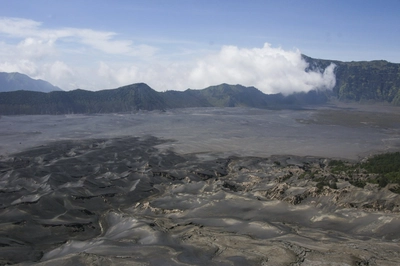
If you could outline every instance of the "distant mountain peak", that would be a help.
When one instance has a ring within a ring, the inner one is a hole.
[[[46,92],[57,91],[61,91],[60,88],[53,85],[46,81],[39,79],[33,79],[26,75],[16,72],[8,73],[4,72],[0,72],[0,92],[16,91],[20,90],[35,91]]]

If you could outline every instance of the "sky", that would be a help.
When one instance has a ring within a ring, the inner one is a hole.
[[[114,1],[96,0],[63,1],[43,0],[0,0],[0,72],[20,72],[36,79],[43,79],[65,90],[81,89],[90,90],[110,89],[143,81],[157,91],[199,89],[223,83],[254,86],[266,93],[290,93],[294,91],[308,91],[314,89],[330,89],[335,85],[334,65],[314,72],[306,72],[307,63],[301,58],[301,54],[316,58],[349,61],[385,60],[400,64],[400,0],[348,0],[344,1],[304,0],[300,1],[288,0],[271,1],[267,0],[119,0]]]

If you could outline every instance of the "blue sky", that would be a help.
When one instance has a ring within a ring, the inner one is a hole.
[[[1,0],[0,19],[0,71],[10,72],[15,71],[24,73],[34,78],[42,78],[66,90],[78,88],[93,90],[112,88],[136,82],[145,82],[157,90],[183,90],[187,88],[201,88],[223,82],[255,86],[266,92],[286,92],[332,86],[332,69],[308,75],[304,72],[305,66],[299,55],[304,54],[316,58],[352,61],[383,59],[400,64],[400,1],[288,1],[236,1],[179,0],[149,1],[51,1],[39,0],[35,1]]]

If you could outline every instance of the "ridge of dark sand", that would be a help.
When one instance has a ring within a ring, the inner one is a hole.
[[[260,157],[238,156],[219,157],[212,154],[182,154],[169,149],[175,141],[148,136],[142,137],[95,138],[90,139],[57,141],[2,158],[0,166],[0,264],[17,263],[24,265],[91,265],[95,264],[110,265],[228,265],[322,265],[395,265],[400,259],[398,244],[400,236],[399,196],[384,189],[378,193],[374,188],[362,190],[340,181],[337,192],[325,187],[322,194],[313,190],[314,182],[295,178],[305,165],[321,165],[325,160],[319,157],[285,156]],[[376,200],[388,202],[393,207],[392,211],[367,209],[356,207]],[[299,195],[306,197],[299,202],[291,201]],[[293,178],[286,180],[287,173],[292,173]],[[345,202],[358,204],[350,206]]]

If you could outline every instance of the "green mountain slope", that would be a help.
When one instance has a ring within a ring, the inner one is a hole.
[[[245,87],[241,85],[236,85],[220,84],[222,85],[213,86],[200,90],[191,90],[189,89],[183,92],[168,91],[162,94],[169,108],[196,107],[247,107],[264,108],[268,107],[268,103],[266,101],[266,95],[254,87]]]
[[[234,85],[222,84],[217,86],[212,86],[205,89],[199,91],[199,94],[206,98],[209,103],[213,106],[220,107],[247,107],[264,108],[268,107],[267,99],[266,95],[257,89],[253,87],[245,87],[241,85]]]
[[[28,91],[24,91],[6,92],[0,93],[0,114],[7,115],[30,114],[58,114],[81,113],[105,113],[128,112],[140,110],[163,110],[169,108],[206,107],[242,107],[265,108],[299,108],[304,104],[310,104],[326,102],[325,94],[316,92],[302,93],[286,96],[281,94],[267,95],[253,87],[246,87],[239,85],[233,85],[223,84],[206,88],[202,90],[187,90],[183,92],[172,91],[162,92],[157,92],[144,83],[138,83],[110,90],[96,91],[96,92],[81,90],[80,89],[68,92],[58,91],[48,93]]]
[[[48,93],[28,91],[24,91],[6,92],[0,93],[0,114],[6,114],[10,115],[21,114],[57,114],[80,113],[100,113],[129,112],[142,109],[147,110],[162,109],[166,108],[164,101],[160,94],[152,89],[147,85],[143,83],[138,83],[111,90],[105,90],[96,92],[81,90],[80,89],[68,92],[60,91],[56,91]]]
[[[302,105],[326,103],[328,99],[329,92],[323,92],[311,91],[307,93],[297,93],[287,96],[280,94],[272,94],[268,95],[263,93],[254,87],[247,87],[240,85],[230,85],[225,83],[215,86],[211,86],[201,90],[191,90],[189,89],[183,92],[169,91],[162,93],[168,108],[201,107],[241,107],[264,108],[270,108],[274,109],[279,108],[301,108]]]

